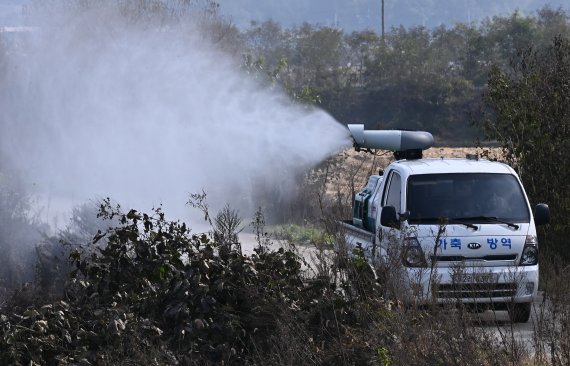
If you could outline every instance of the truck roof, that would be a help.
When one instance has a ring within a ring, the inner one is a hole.
[[[391,164],[399,170],[407,173],[407,175],[428,174],[461,173],[481,173],[514,174],[514,170],[506,164],[494,161],[457,158],[428,158],[430,159],[407,160],[401,160]]]

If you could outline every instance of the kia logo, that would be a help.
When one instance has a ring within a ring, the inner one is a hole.
[[[470,243],[466,246],[470,249],[475,249],[473,250],[481,248],[481,244],[479,243],[474,242]]]

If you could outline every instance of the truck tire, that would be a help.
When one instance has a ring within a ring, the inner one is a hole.
[[[524,323],[528,321],[530,317],[531,311],[531,307],[532,303],[516,303],[508,305],[508,309],[509,317],[513,323]]]

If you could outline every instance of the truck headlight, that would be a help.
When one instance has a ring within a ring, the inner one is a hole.
[[[426,267],[427,265],[424,253],[417,239],[418,238],[406,238],[404,241],[404,246],[402,255],[402,259],[404,266],[409,267]]]
[[[534,236],[527,236],[521,257],[520,265],[527,266],[536,265],[538,262],[538,251],[537,238]]]

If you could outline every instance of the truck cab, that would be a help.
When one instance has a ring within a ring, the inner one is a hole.
[[[414,148],[413,154],[397,153],[397,160],[387,167],[382,177],[372,176],[361,196],[355,195],[362,209],[367,202],[367,210],[355,210],[353,219],[343,223],[348,249],[359,248],[377,263],[397,263],[398,267],[390,266],[392,276],[397,276],[412,300],[423,303],[463,303],[477,310],[494,309],[508,310],[513,322],[525,322],[529,319],[532,302],[537,294],[539,280],[538,245],[536,226],[549,223],[548,205],[538,204],[532,209],[522,184],[516,172],[508,165],[500,162],[483,160],[476,157],[423,159],[417,150],[429,145],[424,132],[418,144],[412,134],[397,136],[401,141],[394,139],[394,132],[377,134],[372,131],[363,131],[362,125],[349,125],[356,143],[381,148],[386,145],[386,135],[394,151],[405,144]]]
[[[474,159],[419,159],[397,161],[388,166],[380,183],[370,195],[380,199],[374,234],[368,242],[360,240],[356,236],[348,237],[351,245],[359,244],[370,256],[373,250],[384,260],[396,251],[400,256],[405,280],[415,299],[420,301],[457,302],[509,310],[514,321],[526,322],[530,315],[530,307],[538,288],[538,248],[536,225],[546,223],[548,219],[548,206],[538,205],[533,213],[519,178],[511,167],[503,163]],[[395,251],[390,249],[394,245],[400,247]]]

